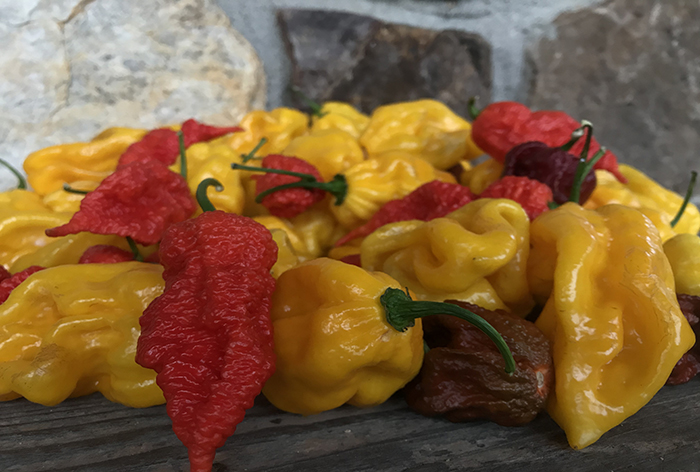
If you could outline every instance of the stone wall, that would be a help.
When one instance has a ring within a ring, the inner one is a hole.
[[[0,0],[0,73],[0,140],[7,158],[18,165],[29,151],[60,142],[89,139],[98,129],[116,125],[152,127],[194,116],[214,123],[235,120],[250,108],[296,104],[287,88],[293,82],[314,98],[348,100],[366,110],[390,101],[430,96],[444,101],[464,115],[466,98],[479,94],[481,104],[498,100],[519,100],[537,109],[556,108],[596,123],[596,135],[624,161],[636,165],[677,191],[685,188],[690,168],[700,168],[697,152],[700,144],[700,7],[697,0],[427,0],[265,0],[154,0],[147,2],[135,0]],[[9,182],[4,172],[0,182]]]

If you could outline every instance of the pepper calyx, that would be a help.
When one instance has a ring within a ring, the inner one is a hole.
[[[437,314],[444,314],[457,317],[475,326],[493,341],[503,358],[506,365],[505,371],[511,375],[516,369],[516,365],[510,349],[503,338],[494,327],[481,317],[467,309],[447,303],[427,301],[415,301],[411,299],[409,294],[399,289],[388,287],[380,297],[380,303],[384,309],[387,322],[397,331],[402,332],[415,325],[415,319]]]

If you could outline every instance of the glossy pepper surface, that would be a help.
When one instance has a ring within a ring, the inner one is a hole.
[[[362,268],[385,272],[415,293],[418,299],[438,301],[453,299],[469,302],[491,310],[505,309],[521,316],[527,314],[533,305],[527,282],[527,263],[529,251],[529,220],[523,209],[514,201],[503,199],[478,199],[443,217],[428,222],[404,221],[383,226],[365,238],[361,246]]]
[[[525,105],[515,102],[497,102],[489,105],[482,110],[473,122],[472,137],[477,145],[493,158],[500,162],[505,162],[506,154],[515,147],[521,144],[532,141],[538,141],[552,147],[562,146],[570,140],[571,134],[582,125],[563,111],[543,111],[531,112]],[[601,159],[595,164],[595,169],[606,170],[614,174],[617,179],[624,183],[625,177],[619,171],[616,157],[611,151],[607,151]],[[583,140],[579,140],[569,151],[575,155],[580,155],[584,145]],[[600,145],[594,138],[590,147],[590,157],[600,150]]]
[[[344,131],[328,129],[297,137],[291,141],[281,154],[296,157],[309,163],[315,167],[325,181],[330,181],[337,173],[342,173],[354,165],[364,160],[364,152],[355,138]]]
[[[324,131],[331,130],[338,130],[347,133],[355,139],[359,139],[370,120],[368,116],[360,112],[351,105],[347,103],[337,102],[325,102],[321,108],[320,113],[320,117],[316,115],[312,116],[312,124],[310,130],[311,134],[320,134]]]
[[[380,207],[389,201],[403,197],[423,184],[435,180],[454,183],[455,179],[451,174],[437,170],[425,160],[402,152],[389,152],[379,157],[362,162],[348,169],[344,174],[348,187],[348,193],[341,205],[336,205],[332,201],[328,207],[340,224],[349,230],[359,226],[368,220],[377,212]]]
[[[80,205],[85,195],[83,192],[88,192],[94,190],[99,184],[99,182],[81,181],[75,181],[70,186],[72,189],[80,191],[80,193],[68,191],[63,188],[50,193],[45,196],[42,201],[45,206],[56,212],[62,212],[75,213],[80,210]]]
[[[273,371],[275,363],[271,323],[269,315],[271,296],[276,283],[270,272],[277,258],[277,247],[268,230],[250,218],[218,211],[206,211],[198,217],[172,225],[165,233],[159,251],[165,283],[165,292],[149,305],[140,320],[142,331],[138,344],[136,359],[139,364],[157,371],[157,384],[163,389],[174,432],[188,449],[192,472],[211,471],[215,452],[233,432]]]
[[[111,401],[134,407],[145,407],[163,403],[164,399],[155,382],[155,373],[136,364],[134,356],[139,329],[138,320],[145,307],[164,290],[160,266],[135,262],[117,264],[69,265],[42,270],[34,274],[12,291],[9,297],[0,307],[0,399],[9,400],[21,396],[31,401],[45,405],[55,405],[67,398],[100,392]]]
[[[481,194],[487,187],[500,178],[503,172],[503,164],[492,158],[490,158],[471,168],[464,171],[459,178],[461,184],[470,188],[471,191],[477,195]]]
[[[266,138],[266,142],[259,150],[259,155],[278,154],[284,150],[294,138],[307,133],[309,120],[307,115],[297,110],[286,108],[277,108],[270,111],[255,110],[247,114],[241,121],[239,125],[244,130],[231,135],[225,141],[237,154],[246,154],[255,148],[262,138]]]
[[[665,241],[679,233],[697,234],[700,229],[700,212],[695,204],[689,203],[675,227],[671,228],[670,223],[678,211],[683,201],[683,196],[665,188],[632,166],[622,164],[620,170],[627,180],[627,184],[622,184],[603,172],[596,172],[598,182],[596,188],[584,206],[587,208],[594,209],[604,205],[616,203],[636,208],[652,221],[661,234],[661,239]]]
[[[74,214],[67,224],[46,230],[46,235],[54,237],[87,231],[98,234],[114,234],[124,237],[130,237],[143,245],[152,245],[159,241],[164,230],[171,224],[184,220],[194,213],[195,205],[186,182],[182,176],[171,171],[161,163],[155,160],[133,162],[121,166],[101,183],[97,189],[87,194],[81,203],[81,210]]]
[[[125,128],[111,128],[104,131],[87,143],[75,143],[53,146],[30,154],[24,161],[24,168],[29,184],[39,195],[43,196],[61,189],[64,183],[70,184],[77,181],[100,182],[114,171],[117,165],[119,158],[130,145],[138,141],[146,134],[145,130]]]
[[[672,269],[677,293],[696,296],[700,296],[700,236],[693,234],[679,234],[668,240],[664,243],[663,248],[665,254],[668,259]]]
[[[544,213],[532,223],[529,275],[531,289],[538,299],[547,301],[536,324],[552,342],[555,371],[555,390],[548,403],[548,413],[563,428],[572,447],[578,449],[591,445],[604,433],[643,407],[664,384],[676,363],[695,341],[693,333],[678,305],[671,267],[663,252],[658,231],[638,210],[618,205],[609,205],[592,212],[572,203],[568,203],[555,210]]]
[[[444,170],[453,166],[462,160],[472,160],[483,153],[471,140],[471,124],[458,116],[442,103],[432,100],[420,100],[381,106],[372,113],[369,124],[360,138],[360,142],[372,159],[384,153],[391,151],[399,151],[423,158],[439,169]]]
[[[272,302],[271,316],[273,321],[277,359],[277,369],[262,391],[272,403],[282,410],[307,415],[318,413],[338,407],[346,403],[361,407],[373,406],[383,402],[415,376],[420,368],[423,355],[422,333],[420,320],[405,332],[399,332],[388,324],[379,298],[388,287],[401,288],[397,281],[382,273],[369,273],[360,268],[326,258],[321,258],[303,263],[287,271],[279,278]]]

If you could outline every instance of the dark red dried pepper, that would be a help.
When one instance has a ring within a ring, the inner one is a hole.
[[[263,226],[249,218],[220,211],[207,211],[196,218],[173,225],[165,233],[160,246],[160,260],[164,267],[165,292],[148,306],[140,320],[142,330],[138,343],[136,359],[139,364],[157,371],[157,382],[164,393],[175,433],[188,449],[192,472],[210,471],[216,451],[233,432],[273,371],[275,362],[271,321],[269,315],[271,296],[276,283],[269,271],[276,261],[277,248],[269,231]]]
[[[174,164],[179,154],[179,142],[177,132],[167,128],[160,128],[148,132],[141,140],[129,146],[119,159],[118,165],[121,166],[137,161],[156,160],[167,166]],[[183,134],[185,147],[188,147],[196,143],[210,140],[224,135],[243,130],[239,127],[216,127],[202,124],[193,119],[189,119],[182,124],[181,130]]]
[[[480,194],[479,198],[503,198],[513,200],[520,204],[527,214],[530,220],[534,220],[538,215],[549,209],[548,204],[553,201],[552,190],[545,184],[527,177],[507,175],[503,177],[490,185]]]
[[[54,237],[87,231],[97,234],[113,234],[125,237],[131,237],[134,241],[147,246],[157,243],[166,228],[172,224],[189,218],[195,211],[195,204],[186,181],[181,175],[171,171],[158,161],[151,160],[142,162],[138,161],[119,167],[115,172],[104,179],[96,189],[85,196],[81,203],[80,208],[67,224],[46,230],[46,235]]]
[[[84,251],[79,260],[79,264],[88,264],[99,263],[103,264],[108,263],[114,263],[125,262],[134,260],[134,255],[132,252],[110,245],[96,245],[88,248]]]
[[[44,267],[38,266],[31,266],[26,269],[0,281],[0,304],[4,303],[10,295],[13,290],[23,282],[31,275],[41,270],[44,270]]]
[[[492,157],[500,162],[505,162],[506,154],[512,149],[520,144],[532,141],[538,141],[552,147],[558,147],[569,141],[571,133],[580,127],[580,123],[562,111],[545,111],[531,112],[525,105],[515,102],[497,102],[489,105],[480,112],[472,124],[472,138],[479,147]],[[608,150],[593,168],[610,171],[619,181],[624,183],[628,180],[620,173],[616,156]],[[575,155],[579,155],[583,148],[583,142],[579,141],[571,148],[570,152]],[[591,155],[595,154],[600,148],[599,144],[594,138],[590,147]]]
[[[380,227],[390,223],[411,220],[429,221],[436,218],[442,217],[472,201],[475,197],[469,188],[461,185],[435,180],[422,185],[401,199],[392,200],[383,205],[370,219],[367,223],[351,231],[346,235],[338,240],[335,245],[340,246],[356,238],[367,236]]]
[[[700,322],[700,297],[684,294],[678,294],[677,296],[680,307],[684,315],[693,329],[696,339],[695,345],[678,361],[666,383],[668,385],[679,385],[687,382],[700,373],[700,340]]]
[[[501,310],[491,311],[466,302],[447,301],[469,310],[482,317],[501,334],[510,348],[517,365],[516,371],[510,376],[503,371],[503,358],[489,338],[473,325],[454,317],[442,315],[428,317],[422,320],[426,343],[430,349],[426,354],[420,374],[405,387],[406,400],[411,408],[426,416],[444,415],[450,421],[458,422],[484,418],[506,426],[522,425],[534,419],[545,406],[546,400],[554,385],[554,371],[549,342],[534,324]]]

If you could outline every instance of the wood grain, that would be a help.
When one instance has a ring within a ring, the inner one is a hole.
[[[453,424],[440,418],[424,418],[410,411],[399,395],[379,407],[364,410],[346,407],[307,418],[281,412],[261,398],[249,412],[237,432],[217,454],[214,471],[298,471],[319,472],[420,471],[431,472],[475,470],[486,471],[700,471],[700,378],[685,385],[665,388],[640,412],[604,436],[600,441],[581,451],[570,450],[563,433],[545,414],[524,428],[507,428],[484,422]],[[0,404],[0,472],[20,471],[137,471],[164,472],[188,470],[186,451],[174,434],[163,406],[135,410],[111,402],[97,394],[69,400],[55,407],[44,407],[21,399]]]

